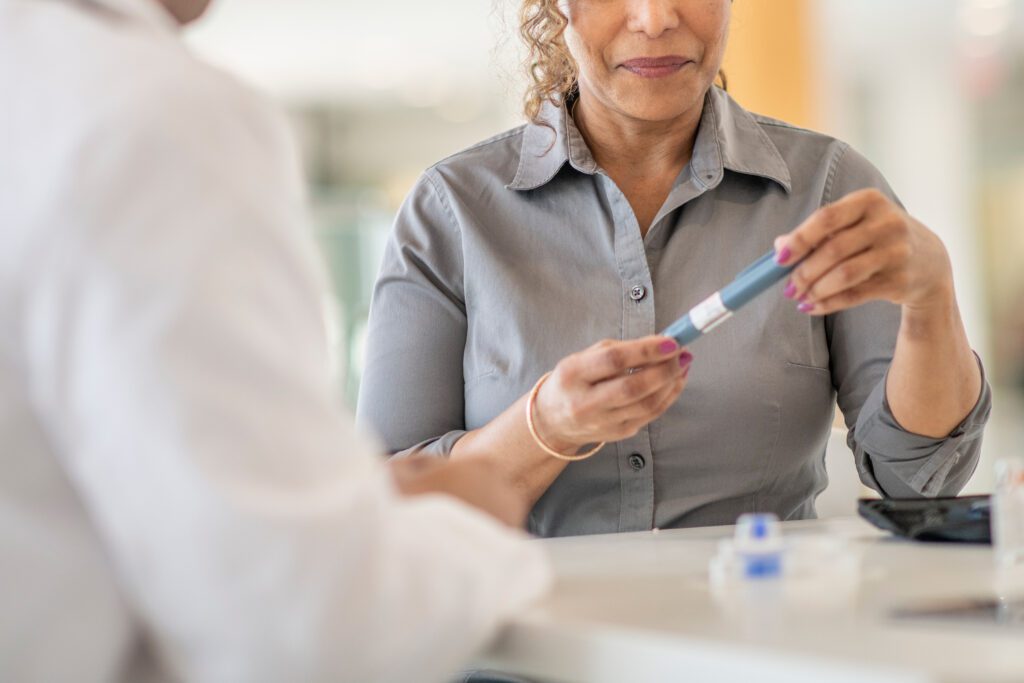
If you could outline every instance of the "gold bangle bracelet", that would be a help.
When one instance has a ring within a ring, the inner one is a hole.
[[[554,450],[546,444],[536,431],[534,420],[534,406],[541,387],[552,373],[548,371],[536,382],[529,395],[526,407],[526,422],[530,433],[537,446],[551,456],[560,460],[573,462],[587,459],[597,453],[607,442],[602,442],[583,454],[565,455]]]

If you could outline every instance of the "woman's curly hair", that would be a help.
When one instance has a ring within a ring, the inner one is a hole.
[[[578,67],[567,46],[564,36],[569,20],[558,7],[559,0],[522,0],[520,11],[520,35],[526,46],[528,53],[525,63],[530,80],[524,100],[524,113],[529,121],[537,123],[543,104],[547,101],[557,106],[573,95],[577,88]],[[723,89],[727,88],[725,73],[719,71],[719,81]]]
[[[564,34],[569,20],[557,5],[558,0],[523,0],[520,12],[520,34],[528,50],[526,65],[530,80],[525,97],[524,112],[528,120],[536,123],[545,100],[558,105],[571,95],[577,86],[578,67],[566,44]]]

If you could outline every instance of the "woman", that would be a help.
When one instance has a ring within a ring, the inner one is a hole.
[[[837,140],[748,113],[713,83],[720,70],[731,12],[729,0],[525,0],[522,31],[533,54],[526,124],[444,160],[427,171],[399,213],[375,292],[359,412],[382,434],[390,451],[494,460],[533,507],[529,528],[543,536],[731,523],[744,511],[773,511],[784,519],[813,517],[815,496],[828,485],[822,458],[837,397],[863,482],[889,496],[951,495],[963,486],[976,465],[991,398],[979,363],[970,348],[955,300],[949,257],[939,239],[900,207],[884,179],[865,159]],[[781,263],[800,263],[790,280],[693,345],[693,353],[655,334],[773,246]],[[569,464],[563,458],[595,443],[606,443],[593,457]]]

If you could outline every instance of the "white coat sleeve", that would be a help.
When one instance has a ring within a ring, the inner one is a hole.
[[[541,548],[460,503],[442,496],[407,499],[397,496],[370,443],[355,431],[330,382],[323,322],[324,280],[304,220],[283,119],[216,80],[175,84],[174,78],[129,102],[117,102],[80,145],[80,166],[59,171],[51,204],[56,231],[38,240],[22,301],[23,345],[34,402],[100,535],[163,665],[189,681],[441,681],[493,635],[501,621],[541,594],[551,579]]]

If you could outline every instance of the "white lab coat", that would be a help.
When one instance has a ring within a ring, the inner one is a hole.
[[[367,439],[355,432],[330,383],[322,311],[326,283],[303,219],[301,182],[283,116],[230,78],[194,60],[181,46],[170,18],[154,0],[0,0],[0,681],[426,681],[443,679],[494,634],[499,622],[544,591],[550,572],[539,547],[450,498],[399,499]]]

